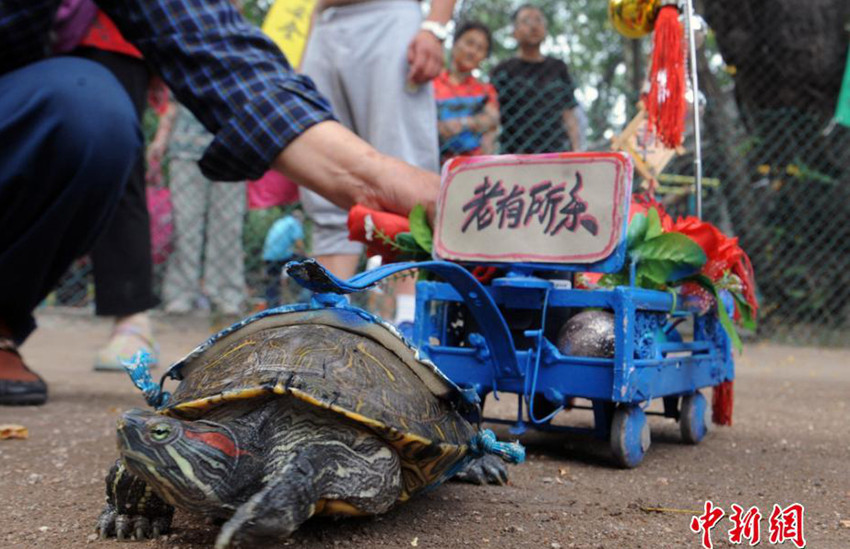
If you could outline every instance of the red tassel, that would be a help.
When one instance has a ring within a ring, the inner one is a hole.
[[[731,426],[732,422],[733,402],[734,398],[733,381],[725,381],[713,388],[712,403],[712,420],[714,424]]]
[[[682,143],[686,113],[685,90],[685,71],[683,30],[678,18],[678,10],[675,5],[665,5],[660,10],[655,23],[654,39],[650,80],[650,90],[646,98],[649,129],[655,129],[659,141],[669,148],[676,148]]]

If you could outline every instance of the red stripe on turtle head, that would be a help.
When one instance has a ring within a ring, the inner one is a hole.
[[[215,432],[195,432],[188,429],[184,434],[189,438],[200,441],[208,446],[212,447],[231,457],[235,457],[250,453],[239,449],[237,447],[233,440],[221,433]]]

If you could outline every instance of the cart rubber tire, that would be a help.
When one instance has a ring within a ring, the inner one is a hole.
[[[695,393],[682,397],[680,418],[680,429],[682,438],[685,443],[694,445],[699,443],[705,436],[708,430],[707,413],[707,402],[704,396],[698,391]]]
[[[635,405],[619,406],[614,412],[610,437],[611,448],[616,461],[622,468],[633,468],[639,465],[650,446],[650,431],[646,415],[640,407]]]

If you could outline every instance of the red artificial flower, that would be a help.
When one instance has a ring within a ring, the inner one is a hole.
[[[381,255],[385,262],[392,262],[398,253],[386,240],[393,241],[397,234],[410,231],[409,218],[388,212],[373,210],[358,204],[349,210],[348,220],[349,240],[358,241],[367,245],[367,255],[371,256],[376,255]]]
[[[684,234],[699,244],[707,256],[707,261],[701,272],[713,281],[719,280],[725,272],[729,271],[738,276],[744,285],[744,297],[755,315],[757,308],[757,303],[755,295],[754,273],[749,258],[739,245],[737,237],[728,237],[712,224],[692,216],[681,218],[672,226],[672,231]]]
[[[726,271],[730,270],[741,258],[743,251],[738,245],[738,239],[728,237],[712,224],[701,220],[695,217],[690,216],[685,218],[680,218],[673,226],[672,230],[686,235],[699,244],[705,253],[707,261],[701,272],[716,282]]]

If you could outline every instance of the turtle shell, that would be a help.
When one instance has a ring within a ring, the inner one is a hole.
[[[458,389],[431,363],[420,359],[393,327],[359,309],[343,307],[261,313],[214,336],[171,368],[166,375],[181,380],[162,413],[184,419],[201,419],[208,411],[233,401],[276,395],[288,395],[337,413],[372,430],[396,449],[401,459],[403,481],[402,502],[418,491],[443,482],[468,454],[468,444],[478,431],[457,411],[462,402]]]

